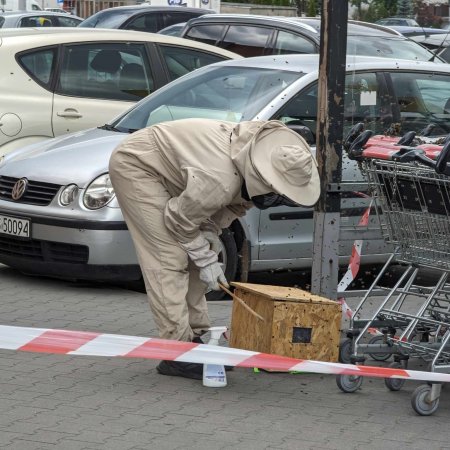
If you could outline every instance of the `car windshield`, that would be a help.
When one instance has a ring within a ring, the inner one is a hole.
[[[169,121],[193,117],[198,118],[206,118],[236,122],[253,119],[262,108],[288,86],[303,75],[302,73],[271,69],[225,66],[218,65],[200,69],[174,82],[152,95],[116,121],[113,126],[120,131],[130,132],[165,121]]]
[[[80,27],[97,28],[117,28],[129,17],[134,14],[135,11],[131,10],[122,11],[112,10],[114,11],[103,10],[93,15],[85,20],[79,25]]]
[[[402,38],[373,36],[363,36],[349,35],[347,45],[347,56],[354,55],[375,56],[389,58],[397,58],[424,61],[430,61],[434,56],[432,52],[411,40]],[[434,62],[441,62],[438,58]]]

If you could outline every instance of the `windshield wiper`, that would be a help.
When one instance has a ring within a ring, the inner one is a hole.
[[[102,129],[104,130],[118,132],[122,132],[122,131],[115,127],[109,124],[104,124],[103,126],[99,126],[98,129]]]

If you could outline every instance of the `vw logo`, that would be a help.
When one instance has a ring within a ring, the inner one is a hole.
[[[19,200],[25,193],[28,186],[28,180],[25,178],[20,178],[14,185],[12,191],[11,196],[13,200]]]

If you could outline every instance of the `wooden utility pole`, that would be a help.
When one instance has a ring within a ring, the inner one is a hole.
[[[316,146],[317,157],[321,182],[321,196],[315,210],[314,217],[314,233],[312,278],[311,285],[313,293],[332,299],[337,299],[340,215],[341,205],[340,189],[342,172],[342,152],[344,104],[345,70],[348,10],[348,2],[340,0],[323,0],[321,12],[320,58],[318,96],[318,120]]]

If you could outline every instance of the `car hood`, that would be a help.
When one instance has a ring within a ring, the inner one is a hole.
[[[99,129],[90,129],[48,140],[22,148],[11,153],[5,158],[5,164],[0,167],[0,175],[18,178],[25,177],[33,180],[63,185],[74,183],[83,188],[99,175],[108,171],[108,167],[110,155],[117,146],[129,134]]]

